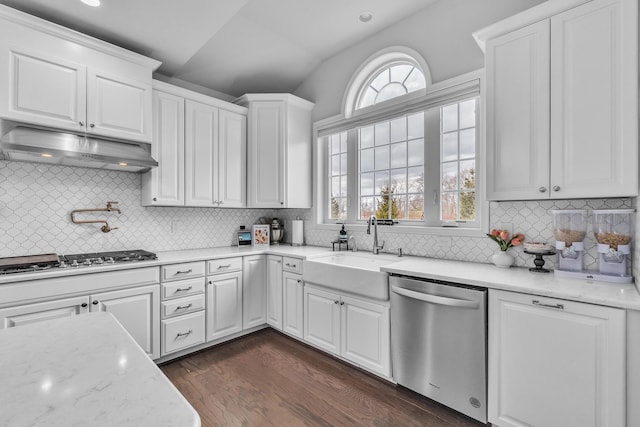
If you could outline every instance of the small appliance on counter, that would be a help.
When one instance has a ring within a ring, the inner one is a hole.
[[[618,278],[623,282],[631,281],[631,245],[635,230],[634,218],[635,214],[633,209],[616,209],[614,210],[593,210],[593,230],[597,243],[599,273],[607,275]]]
[[[273,218],[271,225],[271,245],[279,245],[282,240],[284,236],[284,223],[277,218]]]
[[[556,240],[557,262],[557,269],[565,271],[582,271],[583,267],[583,262],[584,246],[583,242],[586,235],[587,227],[587,210],[553,210],[554,222],[554,236]]]
[[[238,246],[250,246],[252,242],[251,233],[251,231],[247,230],[244,226],[240,226],[240,229],[236,232],[237,234],[237,242]]]

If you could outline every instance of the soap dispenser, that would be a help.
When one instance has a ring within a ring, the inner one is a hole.
[[[340,229],[339,236],[339,241],[342,242],[347,242],[348,240],[347,232],[346,232],[345,228],[345,224],[342,224],[341,231]]]

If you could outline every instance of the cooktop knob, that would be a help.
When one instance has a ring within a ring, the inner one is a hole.
[[[86,266],[91,266],[92,264],[91,259],[87,259],[85,260],[84,260],[82,264]]]
[[[104,263],[104,260],[101,258],[97,258],[93,260],[94,264],[100,265]]]
[[[72,260],[71,267],[74,268],[78,268],[79,266],[78,261],[76,260]]]

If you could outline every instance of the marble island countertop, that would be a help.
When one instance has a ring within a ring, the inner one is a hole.
[[[198,414],[110,313],[86,314],[0,330],[0,364],[3,373],[0,383],[0,426],[106,426],[133,427],[146,426],[197,427],[201,425]]]

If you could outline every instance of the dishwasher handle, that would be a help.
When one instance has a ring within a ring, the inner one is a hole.
[[[429,303],[440,305],[462,308],[471,308],[469,309],[479,308],[480,304],[479,302],[461,299],[444,297],[414,291],[396,286],[391,286],[391,291],[399,295]]]

